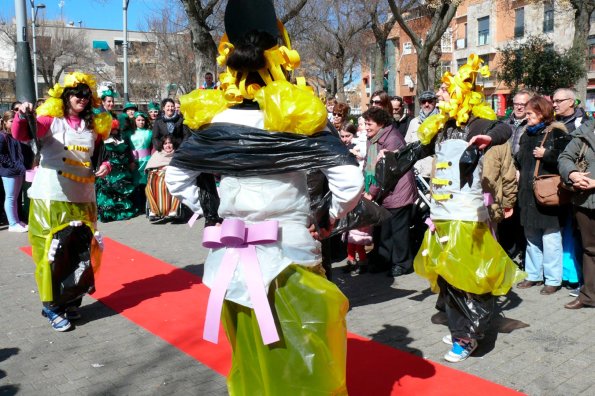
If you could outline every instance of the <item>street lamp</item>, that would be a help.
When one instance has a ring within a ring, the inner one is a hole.
[[[123,44],[123,77],[124,99],[125,102],[129,102],[128,83],[128,42],[127,19],[127,15],[129,0],[123,0],[123,33],[124,37]]]
[[[35,95],[36,99],[39,98],[38,91],[38,78],[37,61],[36,38],[36,30],[37,14],[39,9],[43,9],[46,7],[43,3],[36,6],[34,0],[30,0],[31,7],[32,23],[32,34],[33,56],[33,63]]]

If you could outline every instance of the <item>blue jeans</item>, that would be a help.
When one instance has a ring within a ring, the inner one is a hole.
[[[4,208],[9,225],[9,226],[13,226],[19,223],[17,204],[19,194],[21,190],[24,179],[24,176],[18,176],[16,177],[2,177],[3,187],[4,185],[5,195]]]
[[[525,260],[525,270],[528,274],[527,279],[531,281],[541,281],[545,278],[545,284],[551,286],[560,286],[562,281],[563,261],[563,250],[561,229],[557,227],[544,229],[539,228],[525,227],[524,231],[527,240],[527,244]]]

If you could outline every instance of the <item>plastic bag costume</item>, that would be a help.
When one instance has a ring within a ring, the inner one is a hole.
[[[339,218],[355,206],[360,195],[363,181],[355,160],[337,138],[323,132],[326,122],[326,111],[321,101],[302,84],[294,85],[285,81],[285,72],[299,66],[299,56],[291,48],[284,29],[277,21],[271,1],[258,1],[229,1],[225,15],[226,34],[219,47],[219,62],[223,65],[244,33],[259,29],[285,38],[285,45],[265,50],[266,66],[257,72],[266,85],[249,84],[245,74],[229,68],[220,76],[221,90],[197,90],[181,98],[181,108],[186,124],[196,131],[177,150],[166,172],[166,181],[170,192],[195,211],[199,210],[198,201],[202,199],[195,182],[197,176],[216,172],[222,174],[219,190],[220,204],[215,216],[203,205],[206,219],[224,217],[221,227],[206,227],[203,245],[212,249],[205,263],[204,283],[211,289],[204,338],[216,343],[220,314],[233,351],[233,362],[228,378],[228,391],[233,395],[324,394],[346,394],[346,332],[345,315],[349,306],[346,297],[319,273],[320,244],[312,238],[307,228],[311,221],[306,174],[309,169],[319,169],[328,176],[330,189],[334,194],[329,211],[331,218]]]
[[[36,267],[35,275],[41,301],[50,306],[59,309],[80,298],[85,294],[94,290],[94,274],[100,267],[102,244],[100,233],[96,232],[97,208],[95,203],[94,172],[92,161],[95,142],[98,135],[107,138],[111,128],[111,116],[107,113],[94,114],[94,130],[89,129],[82,119],[78,130],[74,130],[65,120],[63,112],[64,105],[61,98],[64,87],[74,87],[84,82],[93,92],[93,104],[98,107],[100,102],[95,91],[96,84],[93,76],[76,72],[66,75],[63,86],[56,84],[49,92],[50,97],[37,110],[37,115],[54,117],[48,133],[40,139],[41,147],[40,163],[32,185],[28,192],[31,201],[29,221],[29,239],[32,246],[32,254]]]
[[[490,129],[498,124],[485,120],[496,120],[496,115],[485,101],[481,87],[475,85],[477,74],[490,75],[487,66],[481,67],[481,60],[474,53],[454,77],[447,72],[441,80],[448,85],[451,101],[439,103],[440,113],[430,117],[421,125],[418,132],[422,146],[413,144],[386,162],[385,169],[396,168],[400,174],[416,160],[435,153],[432,180],[431,220],[433,224],[426,232],[422,245],[414,261],[414,269],[419,275],[429,279],[433,292],[439,292],[445,305],[451,337],[469,339],[481,339],[490,322],[495,309],[494,296],[506,294],[515,282],[522,279],[522,274],[493,237],[487,224],[488,212],[484,204],[481,182],[482,159],[476,146],[468,146],[469,137],[480,134],[490,134]],[[506,138],[502,138],[493,144],[506,143]]]

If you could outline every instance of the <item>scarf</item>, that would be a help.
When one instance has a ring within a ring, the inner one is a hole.
[[[435,107],[433,111],[428,114],[426,114],[422,111],[420,110],[419,114],[419,118],[420,124],[427,118],[432,115],[438,114],[439,112],[439,111],[438,107]]]
[[[369,140],[368,146],[366,154],[366,162],[364,170],[365,182],[365,191],[369,192],[370,187],[372,184],[376,184],[375,171],[375,165],[376,159],[378,155],[378,148],[377,144],[379,140],[384,134],[391,126],[381,128],[376,135]]]
[[[167,128],[169,134],[173,134],[175,127],[175,123],[179,120],[180,116],[179,114],[175,113],[172,117],[168,117],[165,115],[162,116],[162,120],[164,121]]]
[[[164,151],[156,151],[150,158],[146,165],[146,169],[161,168],[170,164],[171,160],[174,156],[174,152],[168,153]]]
[[[539,122],[541,123],[531,126],[527,126],[526,131],[527,134],[531,136],[534,136],[538,134],[541,130],[545,128],[545,123],[543,122]]]

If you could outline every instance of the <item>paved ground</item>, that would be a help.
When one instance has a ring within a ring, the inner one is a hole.
[[[225,379],[175,348],[90,298],[85,298],[82,313],[85,319],[74,331],[63,334],[54,332],[40,315],[40,306],[34,283],[32,261],[17,248],[27,244],[27,236],[0,230],[0,300],[3,304],[0,326],[0,394],[38,395],[45,394],[90,395],[225,395]],[[595,308],[569,312],[561,306],[570,299],[565,289],[551,296],[541,296],[536,288],[525,290],[515,289],[499,302],[501,312],[493,332],[488,335],[475,355],[453,367],[532,395],[595,395],[595,377],[590,369],[595,361]],[[414,274],[401,277],[394,282],[382,274],[367,274],[356,277],[345,276],[338,267],[334,269],[335,280],[352,302],[348,322],[349,330],[380,342],[441,363],[447,348],[440,340],[447,330],[434,308],[436,297],[429,292],[426,282]],[[206,252],[200,245],[202,223],[192,229],[180,224],[149,225],[143,216],[130,221],[106,224],[100,227],[107,236],[193,273],[200,274]],[[461,394],[475,394],[461,389]]]

